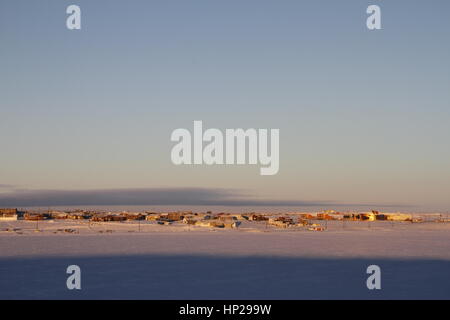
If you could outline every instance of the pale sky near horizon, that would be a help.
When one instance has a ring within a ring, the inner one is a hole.
[[[450,18],[450,2],[445,0],[422,1],[290,0],[209,1],[205,0],[129,1],[45,0],[41,1],[1,0],[0,10],[0,194],[14,189],[69,190],[148,188],[195,188],[240,190],[263,199],[411,205],[432,210],[450,209]],[[274,176],[259,176],[259,166],[174,166],[170,159],[170,134],[176,127],[192,130],[193,120],[202,120],[205,128],[280,128],[280,172]],[[82,30],[67,31],[65,10],[69,4],[78,4],[82,11]],[[377,3],[382,9],[382,30],[370,31],[366,28],[366,7]]]

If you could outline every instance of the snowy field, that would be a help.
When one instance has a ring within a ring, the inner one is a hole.
[[[149,222],[123,222],[90,223],[86,221],[63,221],[0,221],[0,299],[237,299],[450,299],[450,223],[364,222],[329,221],[325,232],[315,232],[300,228],[277,229],[262,222],[244,222],[239,229],[214,229],[178,224],[164,226]],[[70,291],[66,287],[66,267],[73,264],[80,265],[82,272],[82,289]],[[373,264],[381,266],[382,290],[371,291],[366,288],[366,267]]]

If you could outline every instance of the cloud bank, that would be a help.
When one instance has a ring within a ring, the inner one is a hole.
[[[201,205],[220,206],[287,206],[331,206],[339,204],[328,201],[273,200],[256,198],[233,189],[183,188],[133,188],[131,189],[108,189],[86,190],[15,190],[8,192],[0,193],[0,207],[22,207],[45,206],[69,206],[110,205],[176,205],[197,206]]]
[[[0,184],[0,189],[8,189],[10,190],[15,188],[15,186],[10,184]]]

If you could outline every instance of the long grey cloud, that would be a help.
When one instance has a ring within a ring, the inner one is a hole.
[[[132,189],[109,189],[87,190],[16,190],[4,193],[0,193],[0,207],[7,207],[57,206],[118,205],[208,205],[231,206],[328,206],[338,204],[327,201],[316,201],[280,200],[262,199],[253,197],[236,190],[226,189],[186,188],[136,188]]]
[[[8,184],[0,184],[0,189],[14,189],[15,187],[14,185]]]

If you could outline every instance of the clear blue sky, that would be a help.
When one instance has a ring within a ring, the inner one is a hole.
[[[450,2],[446,0],[420,1],[369,1],[353,0],[331,1],[268,0],[84,1],[44,1],[1,0],[0,8],[0,182],[3,192],[12,192],[6,188],[66,190],[78,189],[190,187],[239,189],[264,199],[396,204],[443,210],[450,208],[450,18]],[[170,160],[170,133],[177,128],[192,128],[192,120],[203,120],[204,126],[218,128],[280,128],[280,173],[274,177],[260,176],[258,166],[175,167]],[[382,9],[382,30],[370,31],[365,27],[366,9],[369,4],[379,4]],[[77,3],[82,9],[82,31],[66,30],[66,6]]]

